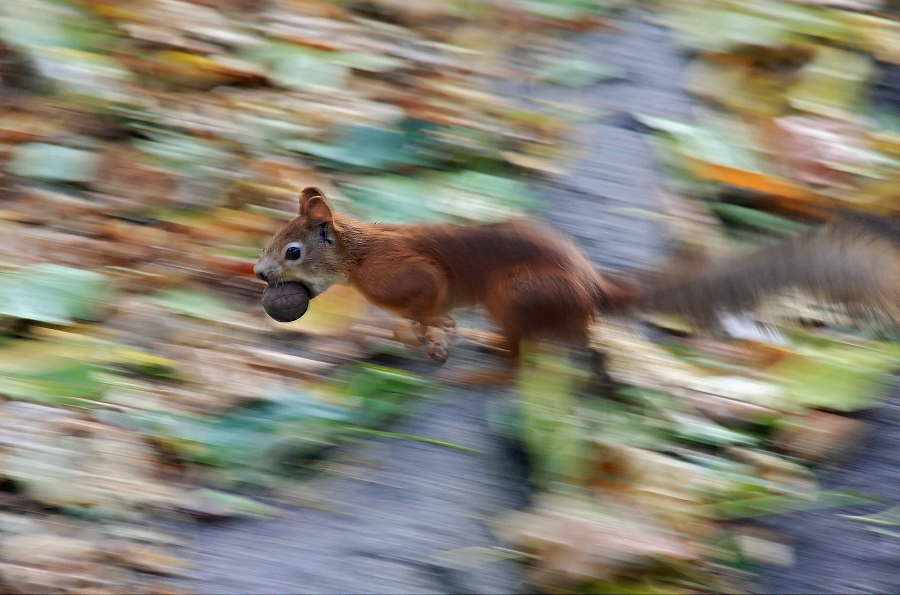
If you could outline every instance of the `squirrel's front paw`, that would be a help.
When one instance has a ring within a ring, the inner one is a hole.
[[[455,333],[455,328],[447,326],[437,327],[435,326],[425,327],[424,337],[424,341],[427,347],[429,357],[438,362],[443,363],[447,361],[449,354],[449,348],[453,340]]]
[[[432,344],[428,351],[428,355],[431,359],[436,361],[440,363],[445,363],[449,356],[449,354],[447,346],[443,344]]]
[[[415,349],[420,347],[424,340],[421,330],[418,324],[412,321],[404,319],[396,319],[393,332],[393,339],[411,348]]]

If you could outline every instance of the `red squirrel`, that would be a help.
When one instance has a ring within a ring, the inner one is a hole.
[[[306,289],[303,299],[316,296],[335,283],[347,283],[357,288],[370,302],[414,322],[417,337],[434,360],[445,361],[454,323],[451,312],[456,307],[482,305],[499,327],[503,340],[500,351],[509,357],[514,369],[519,359],[521,341],[549,335],[583,344],[595,317],[602,313],[646,310],[684,314],[702,325],[713,323],[720,312],[752,309],[762,299],[784,289],[800,289],[821,302],[843,304],[851,314],[900,326],[900,222],[885,216],[851,212],[836,213],[827,225],[748,255],[736,255],[693,272],[662,275],[638,288],[599,274],[571,239],[547,227],[521,220],[482,225],[403,225],[366,223],[332,210],[321,190],[309,186],[301,192],[299,215],[274,234],[253,271],[273,289],[294,283]]]
[[[450,333],[455,325],[451,312],[461,306],[482,306],[497,325],[503,338],[499,351],[508,356],[514,368],[519,359],[521,341],[548,336],[579,342],[586,341],[591,322],[597,314],[628,302],[632,297],[628,290],[599,274],[572,240],[552,229],[522,219],[482,225],[407,225],[367,223],[333,210],[321,190],[309,186],[301,191],[299,215],[274,234],[254,268],[255,274],[272,286],[288,283],[301,283],[312,299],[337,282],[351,285],[373,304],[414,322],[417,338],[424,343],[430,357],[441,362],[446,361]]]

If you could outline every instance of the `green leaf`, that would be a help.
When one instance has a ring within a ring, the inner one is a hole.
[[[601,0],[522,0],[519,5],[525,10],[540,17],[562,21],[577,21],[587,17],[603,15],[609,3]]]
[[[791,106],[797,109],[830,117],[843,117],[856,114],[866,85],[874,74],[874,64],[869,56],[861,53],[820,46],[815,57],[800,71],[799,81],[787,91],[787,97]]]
[[[235,312],[221,299],[209,293],[186,289],[175,288],[161,292],[154,296],[153,301],[172,312],[196,318],[216,321],[226,319]]]
[[[573,481],[583,475],[584,455],[587,446],[586,435],[581,421],[575,413],[575,388],[578,375],[563,351],[542,347],[539,351],[526,357],[520,370],[517,382],[524,442],[535,470],[536,480],[539,484],[546,485],[555,480]]]
[[[231,515],[236,516],[242,516],[252,518],[271,518],[279,516],[282,512],[278,509],[243,496],[207,489],[201,489],[190,492],[190,496],[199,500],[205,500],[224,505],[228,508]]]
[[[773,232],[780,235],[791,235],[808,230],[809,226],[792,220],[759,210],[728,203],[718,202],[713,202],[709,204],[713,212],[726,222],[743,226],[767,232]]]
[[[690,509],[700,515],[708,515],[724,519],[732,519],[749,518],[780,514],[786,514],[803,511],[845,507],[878,503],[882,499],[857,492],[853,490],[841,488],[808,495],[783,495],[765,496],[743,500],[728,501],[696,507]]]
[[[842,18],[839,11],[766,0],[757,0],[740,4],[723,4],[711,3],[704,5],[685,3],[677,6],[668,17],[668,23],[675,30],[677,40],[682,44],[693,48],[711,52],[735,52],[748,47],[758,47],[782,49],[790,46],[824,39],[845,44],[852,43],[855,39],[853,28]]]
[[[691,173],[679,152],[678,143],[673,139],[664,135],[649,136],[647,141],[651,148],[654,156],[660,164],[669,182],[677,186],[678,190],[701,197],[708,197],[712,198],[718,195],[719,186],[716,182],[699,179]]]
[[[359,70],[374,72],[387,72],[399,69],[409,63],[404,59],[386,55],[363,52],[334,52],[329,55],[330,59],[335,63]]]
[[[5,2],[0,5],[0,35],[5,41],[19,46],[30,47],[67,47],[73,42],[65,24],[66,19],[76,15],[72,8],[62,6],[56,3],[50,2],[36,1],[31,3],[25,2]]]
[[[794,33],[803,34],[816,41],[827,40],[845,43],[852,43],[857,40],[853,27],[843,17],[841,12],[818,6],[808,6],[769,0],[759,0],[744,4],[745,10],[779,23]]]
[[[685,441],[718,447],[722,447],[730,445],[741,445],[746,446],[757,444],[759,440],[747,435],[724,427],[703,418],[679,414],[671,414],[676,423],[675,430],[675,436]]]
[[[580,87],[590,85],[605,80],[623,77],[623,72],[617,66],[590,59],[578,58],[566,58],[545,64],[538,72],[539,78],[561,86],[574,87]]]
[[[424,395],[429,385],[427,381],[415,375],[390,368],[372,365],[357,365],[349,368],[340,379],[345,386],[344,393],[361,402],[361,409],[355,423],[368,428],[380,426],[402,416],[408,408],[410,400]]]
[[[99,156],[95,152],[43,143],[26,143],[16,148],[7,167],[10,172],[16,175],[48,181],[63,182],[77,182],[82,183],[91,181],[96,178],[99,161]]]
[[[801,356],[786,358],[767,368],[767,373],[774,377],[784,388],[786,395],[796,403],[812,408],[821,408],[845,412],[860,410],[874,406],[885,396],[892,372],[900,365],[898,346],[886,343],[879,348],[868,348],[834,342],[824,347],[807,347],[802,349]]]
[[[157,164],[163,167],[188,174],[205,171],[210,168],[224,168],[236,158],[222,144],[204,140],[180,133],[167,131],[151,126],[139,124],[132,126],[150,139],[138,140],[132,143],[135,148],[153,157]]]
[[[422,442],[446,447],[476,454],[484,454],[483,452],[473,448],[460,445],[444,441],[406,434],[374,430],[366,428],[348,428],[344,431],[353,434],[361,434],[392,438]]]
[[[33,267],[27,272],[0,272],[0,315],[54,324],[68,324],[80,319],[93,320],[105,307],[106,294],[109,290],[108,280],[100,273],[50,264],[41,264]]]
[[[726,52],[745,45],[780,48],[790,43],[793,38],[790,31],[781,23],[758,16],[716,7],[699,10],[695,7],[685,6],[670,16],[668,20],[676,33],[676,38],[680,44],[697,49],[712,52]]]
[[[382,221],[399,223],[433,220],[495,221],[536,209],[540,204],[538,199],[527,185],[513,178],[469,170],[435,174],[423,178],[392,175],[374,176],[358,179],[353,183],[342,187],[342,191],[353,201],[352,207],[361,217]]]
[[[252,47],[242,53],[241,57],[264,66],[271,71],[271,77],[276,84],[289,88],[305,90],[310,88],[331,89],[343,88],[350,73],[350,68],[334,59],[332,53],[285,42],[274,42]],[[357,56],[338,56],[346,61],[363,61]]]
[[[75,2],[47,0],[30,0],[21,2],[0,2],[0,38],[16,46],[27,48],[33,51],[43,48],[64,48],[94,51],[101,47],[108,47],[114,33],[113,28],[85,11]]]
[[[495,221],[537,209],[540,205],[539,199],[528,186],[515,178],[470,170],[463,171],[433,177],[435,188],[428,193],[437,209],[444,213],[447,218],[463,218],[470,221]]]
[[[130,98],[123,83],[130,77],[129,72],[120,66],[113,58],[91,51],[83,51],[66,48],[44,48],[36,52],[42,60],[44,75],[55,83],[56,94],[72,99],[87,98],[100,101],[103,107],[116,102],[127,102]]]
[[[272,77],[276,84],[289,88],[308,90],[316,87],[330,89],[336,89],[343,88],[350,73],[349,67],[311,55],[297,53],[293,55],[284,56],[276,60],[272,67]]]
[[[634,114],[637,119],[648,126],[666,134],[673,140],[678,151],[684,155],[708,162],[748,171],[764,171],[763,164],[756,155],[710,127],[674,119],[644,114]]]
[[[846,518],[857,521],[874,525],[891,526],[900,526],[900,504],[886,510],[869,515],[862,516],[850,515],[841,515]]]
[[[346,369],[336,385],[341,388],[332,394],[306,394],[291,390],[275,394],[271,400],[256,402],[233,410],[223,416],[215,418],[161,411],[132,413],[116,422],[149,434],[187,461],[219,468],[209,479],[221,485],[231,485],[235,482],[264,484],[276,476],[293,474],[303,470],[308,461],[324,449],[339,443],[348,428],[373,427],[386,423],[408,411],[410,400],[424,393],[427,382],[416,376],[387,368],[358,365]]]
[[[0,393],[9,398],[32,401],[49,405],[83,407],[87,402],[101,399],[107,388],[106,384],[100,380],[96,373],[101,369],[93,363],[61,358],[54,358],[41,363],[42,369],[31,372],[0,371]]]
[[[352,200],[352,210],[363,219],[394,223],[402,223],[436,219],[443,216],[427,198],[431,185],[426,181],[414,177],[393,175],[364,178],[342,187],[342,191]]]
[[[291,140],[312,135],[317,130],[313,127],[300,124],[282,119],[263,117],[252,114],[238,114],[237,119],[244,129],[246,135],[251,138],[257,138],[272,142]]]
[[[301,140],[287,140],[276,143],[283,148],[313,156],[332,166],[347,169],[370,169],[379,170],[390,169],[405,165],[427,165],[433,161],[425,157],[419,144],[418,131],[414,129],[408,130],[373,124],[350,124],[338,128],[331,142],[321,142]]]

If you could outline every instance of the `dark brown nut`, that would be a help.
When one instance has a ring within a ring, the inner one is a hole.
[[[307,311],[310,299],[309,293],[306,287],[300,283],[294,282],[286,282],[267,287],[262,296],[262,304],[267,314],[276,321],[283,322],[288,322],[296,320],[303,316]]]

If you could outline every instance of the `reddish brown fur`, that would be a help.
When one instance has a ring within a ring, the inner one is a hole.
[[[308,187],[301,194],[300,214],[274,235],[255,268],[256,273],[270,283],[296,281],[306,284],[316,296],[333,283],[353,284],[371,303],[419,323],[424,343],[431,329],[447,327],[451,310],[461,306],[482,305],[501,329],[509,355],[518,358],[520,341],[547,335],[584,342],[590,324],[597,312],[626,302],[631,297],[598,274],[572,240],[551,230],[522,220],[480,226],[443,225],[391,225],[366,223],[330,210],[320,190]],[[303,249],[303,257],[296,261],[284,260],[285,249],[294,243]],[[438,360],[446,359],[446,352],[436,348],[430,354]]]

